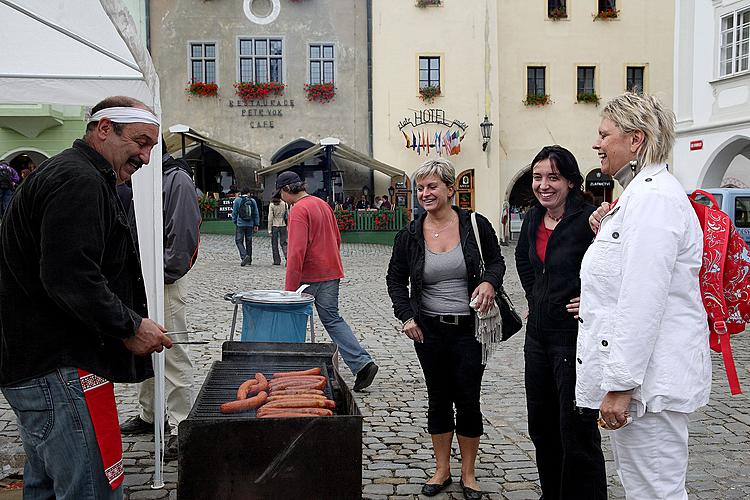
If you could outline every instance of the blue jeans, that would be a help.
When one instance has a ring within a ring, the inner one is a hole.
[[[113,491],[105,477],[102,459],[80,382],[77,369],[67,367],[58,369],[44,376],[2,388],[2,392],[16,415],[20,434],[27,457],[24,472],[24,500],[31,500],[55,498],[59,500],[123,499],[122,485]]]
[[[235,241],[241,260],[244,260],[246,256],[249,257],[250,262],[252,262],[252,248],[253,226],[236,226]]]
[[[351,371],[356,375],[364,366],[373,361],[369,353],[362,347],[349,326],[340,315],[338,309],[339,279],[312,283],[303,291],[314,296],[316,309],[323,325],[333,341],[338,347],[340,354]]]

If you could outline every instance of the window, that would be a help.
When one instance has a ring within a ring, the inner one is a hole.
[[[735,12],[721,18],[720,61],[720,76],[724,76],[746,71],[750,68],[748,68],[750,37],[750,9]]]
[[[205,43],[198,42],[194,43],[190,43],[190,82],[216,83],[216,48],[214,43]]]
[[[598,13],[600,13],[608,11],[616,11],[616,1],[614,0],[598,0]]]
[[[628,66],[626,69],[626,90],[629,92],[641,93],[645,91],[644,84],[645,66]]]
[[[246,39],[244,38],[239,40],[239,80],[242,82],[254,82],[258,83],[273,82],[282,82],[282,67],[283,53],[282,40],[270,38],[254,38]]]
[[[548,4],[547,13],[548,17],[553,18],[562,18],[567,17],[566,0],[548,0]]]
[[[595,67],[591,66],[579,66],[577,69],[577,94],[595,94]]]
[[[334,46],[331,44],[311,44],[309,47],[310,71],[309,84],[334,83]]]
[[[421,89],[425,87],[440,87],[440,57],[419,57],[419,88]]]
[[[546,95],[545,73],[546,71],[546,67],[527,67],[527,95],[537,95],[542,96]]]
[[[744,196],[739,196],[735,198],[735,218],[734,223],[736,227],[741,228],[750,228],[750,197]]]

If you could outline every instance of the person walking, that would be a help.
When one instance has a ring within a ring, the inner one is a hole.
[[[15,169],[5,162],[0,162],[0,217],[2,217],[9,205],[16,188],[21,181],[19,175]]]
[[[297,174],[291,171],[285,171],[278,176],[276,182],[277,195],[285,202],[294,206],[289,213],[288,229],[289,233],[285,290],[296,291],[301,284],[308,284],[305,293],[315,296],[315,306],[322,323],[332,340],[337,346],[344,361],[356,377],[353,390],[359,392],[371,385],[378,371],[378,366],[370,355],[361,345],[345,320],[339,314],[339,297],[340,279],[344,277],[340,251],[341,238],[333,211],[329,205],[320,199],[307,193],[305,184]]]
[[[288,207],[286,203],[281,201],[280,195],[278,196],[274,195],[269,206],[268,221],[268,232],[271,236],[271,243],[273,255],[273,265],[281,265],[281,258],[279,249],[280,244],[284,257],[285,262],[287,258],[287,229],[286,225],[288,218]]]
[[[250,195],[250,189],[246,187],[242,189],[241,196],[234,199],[232,213],[232,220],[236,227],[235,238],[235,242],[238,249],[241,261],[240,266],[252,265],[252,242],[253,234],[259,231],[260,220],[259,211],[256,202]]]
[[[422,495],[435,496],[452,483],[450,457],[454,431],[457,436],[461,458],[461,487],[465,499],[481,499],[482,495],[475,474],[475,464],[483,428],[480,400],[481,383],[484,370],[482,362],[482,346],[475,333],[476,310],[486,314],[495,298],[495,291],[501,288],[505,266],[494,230],[486,218],[477,213],[476,218],[481,242],[475,241],[470,212],[451,205],[455,190],[455,169],[447,159],[426,160],[414,173],[418,202],[426,211],[396,235],[386,278],[389,295],[392,301],[395,315],[402,323],[402,331],[413,343],[426,380],[428,395],[428,431],[431,436],[436,465],[435,473],[422,487]],[[485,260],[483,274],[481,259],[483,253]]]
[[[59,498],[83,500],[122,499],[123,464],[122,445],[112,382],[134,383],[154,375],[150,355],[173,345],[162,326],[147,318],[146,297],[138,254],[126,213],[118,199],[115,185],[127,182],[134,173],[150,160],[151,149],[158,141],[159,122],[153,112],[141,102],[126,96],[113,96],[94,106],[83,139],[76,140],[71,147],[46,161],[21,184],[8,209],[0,233],[0,388],[15,414],[26,454],[24,470],[24,498]]]
[[[594,235],[587,221],[595,206],[584,202],[581,189],[583,178],[574,155],[562,146],[545,146],[532,161],[532,190],[538,202],[525,214],[515,253],[516,268],[527,299],[529,312],[524,346],[526,395],[529,434],[536,450],[536,460],[543,497],[547,500],[607,500],[606,474],[596,410],[575,407],[575,356],[578,326],[578,310],[580,291],[579,275],[582,258]]]
[[[624,189],[614,208],[604,216],[597,210],[589,219],[597,234],[582,260],[580,318],[577,351],[576,401],[579,406],[599,410],[602,426],[610,430],[615,463],[627,499],[688,500],[685,484],[688,461],[688,426],[690,414],[708,403],[711,385],[711,365],[708,322],[700,291],[699,277],[703,256],[703,232],[683,187],[669,171],[666,163],[675,140],[675,115],[653,96],[626,92],[606,103],[593,148],[599,155],[602,173],[612,175]]]
[[[201,217],[191,167],[183,160],[174,158],[166,152],[162,159],[162,173],[164,236],[164,302],[165,326],[169,332],[187,332],[186,310],[188,283],[187,273],[192,267],[197,257],[200,234]],[[165,389],[167,424],[164,431],[170,433],[164,450],[164,461],[178,459],[178,426],[187,416],[192,406],[192,395],[193,365],[187,345],[175,344],[165,354]],[[139,414],[132,417],[120,425],[121,434],[132,435],[154,433],[154,379],[150,378],[140,384],[138,390]],[[176,341],[188,341],[187,334],[173,334],[172,339]]]

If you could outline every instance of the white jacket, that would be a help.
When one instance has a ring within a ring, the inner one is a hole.
[[[580,319],[577,346],[576,405],[598,409],[606,392],[634,389],[633,399],[639,414],[669,410],[689,413],[708,403],[711,380],[711,364],[706,313],[702,304],[698,279],[702,258],[702,232],[696,215],[681,185],[668,171],[665,164],[647,166],[630,182],[612,211],[603,219],[601,228],[582,260]]]

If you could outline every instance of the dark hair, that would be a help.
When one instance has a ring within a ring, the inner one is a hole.
[[[301,192],[306,191],[306,183],[303,181],[299,182],[295,182],[284,186],[280,189],[291,194],[297,194]]]
[[[250,194],[251,190],[250,188],[246,186],[241,189],[241,194],[243,195]]]
[[[570,151],[558,145],[544,146],[539,153],[534,158],[531,163],[532,168],[541,161],[549,160],[563,177],[574,184],[568,193],[568,197],[577,197],[582,196],[581,186],[583,185],[583,177],[581,173],[576,159]]]
[[[145,109],[153,113],[153,110],[140,101],[136,99],[126,96],[110,96],[97,103],[91,110],[91,115],[92,115],[101,110],[114,107],[137,107]],[[124,127],[124,124],[112,122],[114,131],[117,135],[121,135]],[[94,130],[98,121],[92,121],[87,124],[85,133],[87,134]]]

